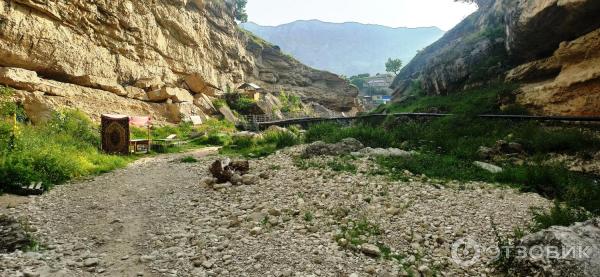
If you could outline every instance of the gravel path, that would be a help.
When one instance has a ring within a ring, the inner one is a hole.
[[[548,207],[550,202],[534,194],[526,194],[484,183],[439,182],[422,176],[411,176],[404,182],[390,181],[384,176],[369,175],[375,165],[367,159],[353,161],[360,167],[357,174],[333,172],[325,167],[301,170],[292,161],[302,147],[295,147],[261,160],[251,161],[251,174],[261,177],[256,184],[215,189],[202,184],[199,180],[208,176],[207,166],[217,158],[216,149],[205,149],[193,153],[168,155],[139,160],[127,168],[99,176],[87,181],[61,186],[40,197],[36,197],[27,204],[8,209],[9,214],[26,219],[35,231],[35,237],[43,246],[41,251],[0,255],[0,276],[369,276],[435,276],[492,276],[491,267],[482,262],[467,268],[460,267],[451,260],[451,246],[458,238],[471,237],[484,245],[494,245],[493,221],[502,234],[507,234],[530,221],[529,207]],[[380,228],[380,235],[361,234],[366,243],[362,250],[344,246],[344,241],[336,242],[345,229],[364,219]],[[369,256],[367,244],[379,244],[402,257],[402,262]],[[181,158],[189,155],[197,157],[200,162],[189,164],[178,162]],[[329,158],[319,157],[313,163],[322,163]]]

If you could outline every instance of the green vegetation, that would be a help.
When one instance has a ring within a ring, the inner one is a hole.
[[[313,221],[314,217],[314,216],[311,211],[306,211],[304,214],[303,219],[308,222],[309,222]]]
[[[180,162],[185,163],[196,163],[199,161],[194,157],[191,156],[187,156],[185,157],[180,160]]]
[[[529,192],[536,192],[542,195],[565,203],[572,208],[582,207],[596,215],[600,214],[600,184],[597,177],[570,171],[562,164],[549,162],[550,158],[549,153],[560,153],[583,156],[600,150],[600,139],[590,130],[579,126],[557,127],[547,127],[535,122],[522,122],[503,120],[483,120],[472,115],[501,111],[497,101],[506,95],[510,87],[500,86],[494,86],[472,90],[444,97],[424,97],[411,102],[386,107],[390,111],[422,111],[433,108],[457,114],[457,116],[424,120],[415,120],[391,117],[382,122],[362,122],[349,127],[343,127],[333,124],[323,124],[312,126],[306,133],[307,143],[319,140],[331,143],[350,137],[356,138],[366,146],[375,147],[395,147],[415,150],[421,153],[410,158],[380,158],[376,161],[393,178],[402,180],[406,178],[403,172],[407,170],[415,174],[424,174],[429,177],[467,181],[473,180],[508,184]],[[499,139],[521,144],[526,152],[526,159],[517,164],[510,159],[500,160],[493,162],[504,169],[503,173],[494,174],[479,168],[472,163],[483,159],[478,152],[480,146],[493,147]],[[556,209],[546,214],[540,214],[535,219],[540,222],[554,218],[567,218],[566,222],[583,218],[561,210]]]
[[[387,62],[385,63],[386,71],[393,74],[397,75],[401,68],[402,68],[403,64],[402,60],[389,58]]]
[[[240,114],[246,115],[249,114],[253,114],[253,112],[257,110],[257,106],[255,100],[247,96],[237,92],[234,92],[225,94],[225,100],[228,106],[234,111]]]
[[[593,215],[586,211],[585,210],[565,205],[557,201],[552,208],[548,212],[538,208],[532,210],[534,218],[534,224],[530,228],[532,232],[536,232],[541,230],[546,229],[552,226],[569,226],[575,222],[582,222],[592,218]]]
[[[235,0],[235,6],[234,15],[235,19],[243,23],[248,21],[248,15],[246,11],[247,0]]]
[[[452,113],[470,115],[500,113],[505,113],[497,103],[502,99],[514,97],[512,94],[516,86],[511,84],[492,84],[488,86],[477,88],[455,93],[445,96],[432,96],[416,97],[401,103],[395,103],[382,107],[376,111],[376,113],[385,112],[391,113],[412,112],[429,112],[433,111],[445,113]],[[417,82],[413,84],[415,92],[421,95],[421,90],[420,83]]]
[[[45,189],[62,184],[72,179],[84,176],[104,173],[127,165],[136,156],[116,156],[103,154],[98,150],[100,146],[100,134],[98,126],[91,121],[85,114],[74,110],[66,110],[54,113],[47,123],[34,126],[28,123],[22,108],[9,99],[13,91],[0,87],[0,192],[15,191],[20,187],[41,182]],[[236,130],[233,124],[215,120],[211,120],[197,128],[188,123],[183,123],[177,126],[154,127],[150,130],[152,139],[165,138],[174,133],[179,139],[190,141],[184,146],[171,146],[158,152],[178,152],[191,148],[209,144],[222,145],[230,143],[231,134]],[[138,128],[131,128],[132,138],[146,138],[149,130]],[[14,124],[14,113],[18,122]]]
[[[289,94],[285,93],[286,92],[282,90],[279,95],[278,97],[282,105],[281,110],[281,112],[287,113],[294,112],[298,112],[302,111],[302,105],[301,100],[299,96],[293,94]]]
[[[18,132],[14,137],[13,146],[3,145],[0,149],[0,191],[13,191],[20,187],[35,183],[42,182],[45,189],[58,185],[77,177],[102,173],[124,166],[133,158],[107,155],[100,153],[98,149],[100,142],[99,132],[88,117],[77,111],[65,111],[59,113],[55,113],[47,124],[40,126],[34,126],[18,123]],[[0,121],[1,130],[11,130],[12,128],[7,121]]]
[[[232,142],[221,150],[221,154],[235,155],[239,155],[251,158],[256,158],[268,156],[281,149],[302,143],[302,139],[300,135],[291,131],[277,130],[270,130],[263,133],[262,137],[250,136],[236,136],[232,138]]]
[[[354,85],[360,90],[362,91],[364,89],[365,85],[365,80],[370,77],[370,74],[368,73],[363,73],[365,74],[360,74],[355,76],[351,76],[349,79],[350,83]]]
[[[357,171],[357,166],[352,163],[353,157],[349,156],[344,156],[342,157],[337,157],[327,163],[328,167],[332,170],[336,172],[343,172],[356,173]]]
[[[380,235],[381,231],[378,225],[372,223],[365,219],[355,221],[351,221],[347,224],[341,226],[341,232],[335,236],[335,240],[342,246],[349,246],[347,245],[357,246],[368,242],[368,238]]]

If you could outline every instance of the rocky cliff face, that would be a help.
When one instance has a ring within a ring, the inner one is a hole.
[[[191,115],[206,117],[216,112],[210,101],[216,92],[237,87],[240,83],[264,79],[269,63],[263,60],[290,61],[294,66],[273,68],[274,74],[288,76],[272,83],[303,94],[306,99],[321,102],[320,94],[325,94],[323,104],[333,110],[348,111],[354,108],[352,99],[358,93],[339,77],[300,66],[293,60],[274,50],[266,59],[261,51],[247,51],[247,36],[238,30],[232,15],[233,6],[228,0],[153,0],[149,1],[129,0],[72,1],[2,0],[0,7],[0,83],[18,89],[17,95],[34,121],[43,119],[40,115],[61,107],[79,108],[96,118],[102,113],[150,114],[160,121],[176,122]],[[328,94],[335,94],[348,101],[330,102]],[[313,76],[310,83],[305,84],[303,79],[294,77]]]
[[[521,87],[517,92],[517,101],[535,113],[557,115],[600,115],[600,109],[600,42],[598,38],[600,23],[596,16],[600,13],[600,2],[592,0],[535,0],[529,1],[492,0],[481,1],[479,10],[462,22],[437,42],[427,48],[408,64],[395,79],[393,86],[395,90],[394,101],[401,101],[408,95],[414,92],[415,83],[420,84],[424,91],[431,95],[441,95],[496,80],[521,83]]]

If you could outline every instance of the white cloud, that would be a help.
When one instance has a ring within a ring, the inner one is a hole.
[[[247,7],[250,21],[263,25],[273,26],[300,20],[318,19],[322,21],[339,23],[344,22],[357,22],[369,24],[376,24],[394,27],[415,27],[436,26],[444,30],[449,30],[467,16],[476,10],[476,6],[472,4],[457,3],[452,0],[249,0]]]

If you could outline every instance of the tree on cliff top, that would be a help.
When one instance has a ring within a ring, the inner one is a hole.
[[[402,60],[398,59],[393,59],[389,58],[385,65],[386,67],[386,71],[397,75],[400,70],[401,69],[403,64]]]
[[[247,22],[248,20],[248,15],[246,11],[247,0],[236,0],[235,3],[235,19],[243,23]]]

